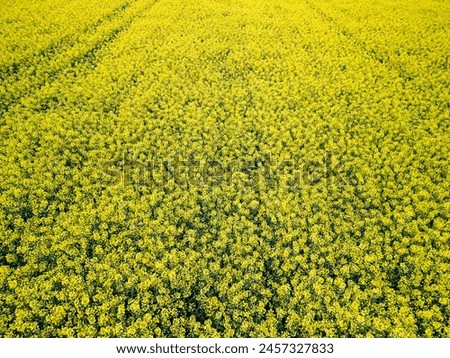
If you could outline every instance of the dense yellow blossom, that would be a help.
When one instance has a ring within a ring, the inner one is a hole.
[[[450,67],[450,5],[449,1],[415,0],[358,1],[354,0],[195,0],[64,0],[0,0],[0,31],[0,337],[450,337]]]

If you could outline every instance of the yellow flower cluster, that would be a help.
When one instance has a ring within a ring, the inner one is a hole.
[[[196,1],[100,0],[2,0],[0,19],[0,261],[0,337],[450,337],[450,67],[450,2],[429,0],[367,1],[345,0],[200,0]]]

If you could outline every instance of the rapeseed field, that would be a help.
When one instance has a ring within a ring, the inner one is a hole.
[[[0,0],[0,337],[450,337],[450,2],[441,0],[256,0],[21,0]]]

